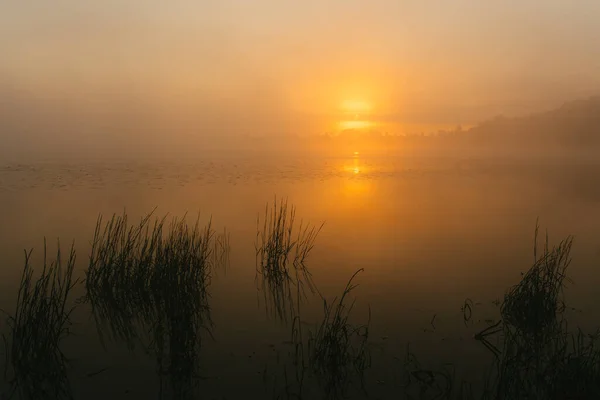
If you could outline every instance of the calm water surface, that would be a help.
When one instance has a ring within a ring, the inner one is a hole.
[[[85,268],[97,216],[123,212],[124,208],[135,219],[157,207],[157,213],[179,216],[200,212],[200,218],[230,232],[231,264],[226,273],[217,275],[211,287],[215,339],[203,341],[203,385],[207,398],[246,398],[247,393],[265,394],[261,375],[265,368],[277,369],[277,355],[285,352],[290,328],[266,317],[255,283],[255,248],[257,216],[274,197],[286,197],[297,207],[297,217],[315,224],[326,222],[307,263],[320,290],[328,299],[340,294],[351,275],[361,267],[365,270],[357,278],[355,320],[366,321],[371,308],[374,369],[383,398],[391,398],[398,361],[393,356],[403,357],[407,341],[413,343],[417,352],[433,363],[471,359],[484,364],[490,355],[469,340],[478,327],[463,326],[461,307],[466,297],[480,303],[473,317],[478,320],[498,317],[492,301],[501,297],[507,288],[516,283],[533,260],[533,234],[537,216],[542,228],[548,228],[551,243],[569,234],[575,235],[571,276],[574,282],[567,294],[568,303],[581,310],[573,312],[572,318],[587,329],[600,325],[597,288],[600,281],[600,165],[539,161],[452,159],[373,157],[358,154],[335,158],[300,157],[274,158],[209,158],[195,162],[41,163],[0,165],[0,308],[13,310],[23,262],[23,249],[32,248],[39,257],[45,236],[52,247],[59,236],[64,248],[74,239],[78,256],[78,276]],[[133,357],[117,342],[103,349],[95,335],[96,329],[84,306],[77,310],[73,336],[65,342],[65,351],[74,365],[72,380],[75,398],[156,398],[157,386],[154,361],[141,353]],[[317,321],[323,304],[317,298],[306,305],[306,322]],[[107,367],[106,371],[90,378],[86,374]]]

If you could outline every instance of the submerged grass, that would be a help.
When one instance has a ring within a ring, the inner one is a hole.
[[[25,263],[19,288],[15,312],[7,320],[10,331],[10,346],[7,353],[13,376],[11,382],[12,391],[10,397],[18,392],[20,399],[71,399],[72,395],[67,375],[67,360],[60,348],[61,341],[69,334],[70,316],[73,308],[69,306],[69,295],[77,281],[72,279],[76,256],[73,245],[64,265],[59,244],[55,261],[48,264],[45,239],[43,265],[40,276],[34,281],[34,270],[31,264],[31,252],[25,252]]]
[[[300,221],[299,228],[295,230],[296,212],[294,205],[288,206],[287,200],[279,200],[275,199],[273,205],[267,204],[261,228],[260,215],[257,220],[257,233],[255,245],[256,253],[256,278],[257,288],[263,292],[267,313],[287,322],[295,313],[302,299],[306,298],[308,292],[315,293],[316,289],[310,272],[305,263],[312,249],[323,224],[318,227]]]

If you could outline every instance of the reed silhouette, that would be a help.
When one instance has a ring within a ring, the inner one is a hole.
[[[131,225],[125,212],[104,222],[99,216],[84,281],[86,292],[82,302],[89,305],[104,347],[115,341],[125,342],[131,351],[140,348],[155,359],[160,386],[159,399],[187,400],[201,398],[201,351],[204,339],[213,335],[210,289],[215,274],[228,266],[230,247],[227,231],[217,236],[210,222],[204,227],[174,217],[169,225],[165,217],[152,220],[153,212]],[[493,360],[482,383],[458,378],[454,366],[428,367],[408,345],[402,367],[401,390],[391,389],[386,393],[393,398],[463,400],[552,399],[600,399],[600,330],[589,334],[569,326],[563,289],[567,286],[573,238],[569,236],[554,246],[550,246],[547,233],[542,252],[538,251],[539,228],[536,224],[533,265],[498,303],[498,317],[473,335],[473,340],[489,349]],[[365,377],[371,367],[370,312],[366,323],[355,323],[353,293],[359,270],[351,276],[339,297],[329,301],[319,291],[306,262],[321,228],[303,224],[295,231],[295,208],[276,200],[271,209],[268,204],[256,238],[256,285],[265,297],[268,314],[291,324],[288,356],[278,366],[265,366],[263,378],[274,398],[301,399],[379,398],[370,395],[374,383]],[[44,260],[40,275],[34,278],[31,252],[25,252],[25,262],[14,312],[7,319],[8,333],[3,335],[6,351],[5,379],[10,382],[8,398],[35,399],[72,399],[67,358],[61,350],[61,342],[69,335],[73,308],[70,294],[79,280],[73,279],[76,257],[73,245],[65,263],[58,245],[56,259],[49,263],[44,240]],[[315,324],[304,321],[302,303],[310,294],[319,296],[323,303],[323,313]],[[476,302],[468,298],[461,307],[465,326],[473,324]]]
[[[34,280],[34,269],[31,263],[31,251],[25,253],[25,262],[18,292],[15,313],[8,316],[9,337],[4,336],[7,358],[5,369],[5,378],[11,370],[9,399],[16,394],[23,400],[46,399],[72,399],[72,394],[67,372],[68,360],[61,350],[61,342],[68,335],[71,322],[70,316],[74,308],[70,303],[70,294],[77,281],[73,279],[76,255],[73,245],[64,264],[59,243],[55,260],[48,264],[46,240],[44,239],[43,267],[39,276]]]
[[[267,204],[261,228],[260,215],[257,220],[257,233],[255,245],[256,253],[256,279],[257,289],[263,293],[266,311],[269,316],[276,317],[283,321],[288,321],[292,318],[300,304],[309,293],[314,295],[316,288],[312,276],[306,265],[307,258],[314,246],[317,237],[324,224],[317,227],[301,221],[296,230],[296,208],[292,205],[288,207],[288,200],[279,200],[275,199],[273,205]]]
[[[494,363],[489,369],[482,391],[474,392],[472,383],[464,380],[458,383],[451,369],[428,369],[419,365],[416,355],[409,352],[406,356],[408,376],[405,394],[408,398],[423,399],[493,399],[497,400],[514,399],[587,399],[600,398],[600,330],[587,335],[580,328],[573,331],[569,327],[565,312],[568,308],[564,298],[564,287],[569,280],[567,270],[571,262],[570,255],[574,237],[569,236],[555,246],[550,247],[547,233],[542,255],[538,255],[538,225],[535,227],[534,263],[518,284],[509,289],[501,302],[499,319],[474,335],[474,339],[484,345],[494,355]],[[472,314],[471,301],[466,300],[463,310],[470,320]],[[491,343],[492,336],[497,339],[498,346]]]
[[[100,337],[110,335],[112,339],[125,341],[132,350],[140,344],[145,352],[155,354],[160,382],[160,399],[194,399],[199,374],[202,331],[211,335],[212,324],[209,289],[214,272],[228,264],[229,241],[227,233],[215,235],[210,223],[201,229],[198,219],[192,227],[184,219],[174,218],[169,227],[165,230],[165,218],[157,219],[150,225],[151,214],[146,216],[136,225],[128,225],[127,214],[121,216],[114,216],[102,227],[102,218],[98,219],[89,266],[86,275],[87,301],[91,305]],[[171,384],[164,383],[167,378]]]

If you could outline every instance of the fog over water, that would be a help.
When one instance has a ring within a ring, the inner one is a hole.
[[[3,55],[0,65],[0,127],[3,154],[95,154],[99,156],[160,153],[168,150],[173,154],[210,147],[228,148],[243,135],[276,137],[284,144],[290,136],[338,133],[345,120],[366,120],[373,130],[392,134],[429,133],[460,126],[469,127],[499,115],[520,116],[557,108],[565,102],[597,95],[600,88],[600,29],[595,22],[600,10],[598,2],[585,0],[574,5],[552,0],[540,5],[536,1],[443,2],[347,1],[287,3],[263,0],[248,4],[238,1],[192,3],[183,1],[166,4],[137,1],[88,3],[40,0],[32,3],[4,2],[0,7],[0,45]]]
[[[477,380],[494,358],[473,336],[500,319],[498,304],[532,264],[536,220],[540,225],[540,247],[547,229],[550,245],[574,234],[566,295],[569,324],[593,332],[600,324],[598,301],[600,246],[600,1],[521,1],[318,1],[230,0],[193,2],[40,0],[32,2],[6,1],[0,4],[0,310],[15,311],[24,262],[23,249],[31,250],[35,274],[41,274],[44,238],[52,255],[58,237],[63,251],[73,241],[78,255],[73,276],[86,278],[97,219],[125,211],[133,224],[153,210],[156,216],[198,217],[202,225],[211,221],[216,232],[229,232],[230,267],[209,277],[211,336],[204,331],[198,356],[203,398],[258,398],[282,385],[284,366],[289,367],[291,325],[265,313],[264,294],[258,286],[257,242],[266,204],[283,199],[295,206],[296,221],[322,227],[306,262],[318,290],[302,303],[301,325],[311,330],[323,317],[323,299],[338,299],[351,276],[358,270],[351,322],[370,321],[369,342],[373,363],[367,379],[372,398],[396,398],[408,342],[428,366],[454,363],[461,375]],[[102,342],[91,305],[82,300],[89,288],[82,284],[73,288],[74,323],[60,347],[74,360],[68,375],[75,399],[167,398],[159,381],[155,354],[138,347],[132,356],[120,340]],[[171,308],[182,313],[167,317],[169,330],[185,319],[188,301]],[[180,338],[171,332],[168,360],[173,363]],[[472,319],[466,320],[465,304],[472,304]],[[0,399],[11,386],[2,380]],[[179,289],[173,299],[185,299],[185,289]]]

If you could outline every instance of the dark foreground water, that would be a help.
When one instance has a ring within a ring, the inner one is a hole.
[[[400,382],[408,344],[424,365],[439,366],[447,362],[455,364],[460,374],[478,380],[493,358],[487,349],[471,339],[473,335],[499,316],[493,301],[502,297],[507,288],[517,283],[533,261],[533,234],[537,217],[553,243],[572,233],[575,237],[570,275],[573,281],[566,293],[569,304],[577,309],[568,316],[573,323],[592,330],[600,325],[597,287],[600,282],[600,165],[565,163],[550,161],[384,158],[358,154],[335,158],[288,157],[283,159],[242,157],[199,160],[195,162],[36,163],[0,165],[0,308],[13,311],[23,264],[23,249],[34,248],[33,262],[40,261],[44,236],[49,239],[50,250],[59,236],[64,249],[74,239],[78,257],[76,276],[83,276],[97,217],[126,211],[133,221],[157,207],[157,215],[199,214],[204,223],[211,217],[216,231],[226,227],[230,234],[230,267],[216,276],[210,285],[213,332],[202,341],[200,391],[206,399],[276,398],[285,391],[285,372],[290,371],[290,326],[267,316],[255,280],[255,247],[257,217],[275,197],[285,197],[297,207],[297,218],[316,224],[325,223],[307,264],[321,293],[328,299],[340,295],[353,272],[364,269],[355,279],[360,286],[350,295],[357,300],[351,317],[355,323],[367,322],[371,311],[370,349],[373,365],[365,377],[372,398],[401,398]],[[155,357],[140,350],[131,353],[123,343],[109,342],[103,348],[86,304],[75,309],[73,333],[62,345],[70,363],[70,379],[75,399],[158,398],[160,389]],[[322,317],[322,300],[314,296],[303,308],[303,322],[308,328]],[[473,318],[465,325],[462,308],[467,297],[473,300]],[[84,295],[79,286],[73,298]]]

